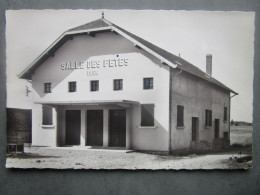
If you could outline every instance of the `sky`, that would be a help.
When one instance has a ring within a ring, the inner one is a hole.
[[[20,79],[16,76],[19,74],[53,42],[65,31],[69,29],[92,21],[100,18],[103,11],[106,19],[134,34],[176,55],[180,56],[205,72],[206,66],[206,54],[213,54],[212,76],[230,88],[239,93],[239,95],[232,98],[231,103],[231,119],[252,122],[253,82],[254,35],[255,26],[254,28],[255,12],[249,12],[191,11],[158,10],[8,10],[6,13],[6,33],[7,95],[7,107],[12,108],[26,108],[30,109],[33,102],[31,92],[27,97],[25,92],[27,85],[31,91],[31,85],[28,81]]]

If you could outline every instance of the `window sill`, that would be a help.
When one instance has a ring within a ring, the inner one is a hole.
[[[40,126],[44,129],[54,129],[55,127],[55,125],[42,125]]]
[[[159,126],[137,126],[137,128],[144,129],[155,129]]]
[[[206,129],[209,129],[213,126],[205,126]]]
[[[176,129],[184,129],[186,127],[184,126],[176,126]]]
[[[223,121],[224,123],[228,123],[228,121]]]

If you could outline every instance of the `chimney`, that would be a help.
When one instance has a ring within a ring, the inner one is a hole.
[[[206,74],[209,74],[207,75],[212,76],[212,55],[211,54],[207,54],[206,59]]]

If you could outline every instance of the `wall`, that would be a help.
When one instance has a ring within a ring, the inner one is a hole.
[[[141,49],[134,47],[134,44],[122,37],[111,32],[97,34],[93,37],[87,35],[74,37],[73,39],[66,42],[55,54],[55,56],[50,58],[38,68],[32,78],[32,85],[36,92],[34,99],[36,101],[54,101],[60,102],[69,101],[78,102],[95,100],[96,101],[125,100],[137,101],[139,104],[132,107],[132,148],[146,150],[168,150],[169,108],[169,68],[161,63],[160,61]],[[46,129],[41,128],[41,113],[40,106],[35,105],[33,113],[33,144],[44,144],[48,142],[42,140],[43,137],[49,139],[48,144],[52,145],[55,141],[56,127],[51,130],[46,131]],[[155,128],[140,128],[140,104],[155,104]],[[154,77],[154,88],[151,90],[143,90],[143,77]],[[78,63],[82,61],[86,63],[82,65],[82,68],[70,70],[63,70],[67,62]],[[123,79],[123,91],[113,91],[113,79]],[[99,80],[99,91],[95,92],[90,91],[90,80]],[[73,93],[68,92],[68,81],[77,81],[77,92]],[[127,61],[122,66],[104,63],[108,59],[113,60],[122,59]],[[46,82],[52,82],[52,93],[43,93],[43,87]],[[86,62],[92,62],[100,62],[100,65],[87,66]]]
[[[189,149],[191,144],[192,136],[192,117],[199,117],[199,125],[198,140],[205,145],[205,143],[211,145],[213,142],[215,134],[214,128],[215,123],[215,119],[220,119],[219,134],[219,138],[223,138],[223,132],[229,132],[229,93],[220,88],[201,79],[185,72],[177,73],[179,70],[174,69],[172,78],[172,100],[171,117],[172,115],[171,124],[172,128],[171,137],[171,146],[172,150]],[[181,105],[184,106],[184,128],[177,128],[177,105]],[[212,127],[205,127],[205,110],[207,109],[212,110]],[[223,122],[224,116],[224,106],[228,107],[228,122]]]

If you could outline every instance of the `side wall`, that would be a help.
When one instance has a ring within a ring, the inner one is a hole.
[[[229,135],[229,106],[230,102],[229,99],[230,93],[214,85],[190,74],[185,72],[181,72],[175,68],[172,72],[172,86],[171,90],[172,92],[171,99],[172,103],[171,112],[171,150],[186,150],[190,148],[192,140],[192,117],[198,117],[199,121],[198,128],[198,136],[197,141],[201,141],[207,144],[212,145],[214,140],[215,134],[215,119],[219,119],[219,138],[223,138],[223,133],[227,131]],[[184,106],[184,128],[178,128],[177,126],[177,105]],[[205,109],[212,110],[212,127],[205,127]],[[227,122],[224,122],[224,107],[227,107]]]

